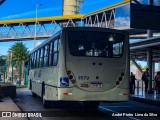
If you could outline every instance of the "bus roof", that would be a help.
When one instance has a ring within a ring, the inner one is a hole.
[[[52,39],[60,35],[61,34],[63,29],[74,30],[78,29],[79,30],[85,30],[83,29],[87,30],[91,30],[92,31],[97,30],[95,31],[102,30],[104,31],[109,30],[111,32],[115,32],[121,34],[127,34],[125,33],[129,34],[128,33],[127,31],[118,30],[109,28],[105,28],[93,27],[64,27],[64,28],[60,30],[56,33],[41,44],[32,50],[30,53],[31,54],[36,51],[40,48],[44,46],[51,41],[52,41]]]
[[[50,42],[52,39],[60,35],[62,31],[63,30],[60,30],[57,32],[52,36],[39,45],[30,52],[30,54],[31,54],[36,51],[40,48],[44,46],[45,44],[46,46],[46,43]]]

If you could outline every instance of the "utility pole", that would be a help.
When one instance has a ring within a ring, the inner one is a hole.
[[[36,29],[37,25],[38,12],[38,6],[42,6],[44,4],[36,4],[36,17],[35,26],[35,30],[34,43],[34,49],[36,47],[36,43],[37,31]]]

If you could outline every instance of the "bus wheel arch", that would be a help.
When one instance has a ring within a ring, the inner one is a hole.
[[[37,94],[33,92],[32,85],[32,80],[30,78],[30,84],[29,89],[31,90],[32,94],[33,97],[37,97]]]
[[[30,82],[29,89],[32,90],[32,80],[30,78]]]
[[[46,108],[51,108],[51,102],[46,100],[45,97],[45,83],[43,81],[42,86],[42,95],[43,107]]]
[[[41,94],[42,98],[44,93],[45,95],[45,84],[46,83],[42,82],[42,87]]]

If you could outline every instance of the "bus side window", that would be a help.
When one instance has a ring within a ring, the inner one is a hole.
[[[32,53],[32,70],[34,67],[34,53]]]
[[[43,67],[43,58],[44,52],[44,48],[41,48],[40,55],[40,62],[39,67]]]
[[[56,40],[54,41],[54,45],[53,58],[53,64],[54,66],[57,65],[58,59],[58,40]]]
[[[123,54],[122,53],[123,42],[120,42],[113,44],[113,54],[115,57],[119,57]]]
[[[36,67],[39,68],[39,63],[40,59],[39,61],[40,55],[40,50],[38,50],[37,53],[37,58]]]
[[[49,66],[52,66],[53,64],[53,43],[51,41],[50,45],[49,54]]]
[[[37,50],[34,55],[34,68],[36,68],[37,56]]]
[[[30,53],[29,65],[29,69],[31,69],[32,61],[32,55]]]
[[[48,55],[49,51],[49,45],[46,45],[44,51],[44,67],[48,67],[48,63],[49,53]]]
[[[60,38],[58,41],[58,51],[60,50],[60,46],[61,42],[60,44],[61,40]]]

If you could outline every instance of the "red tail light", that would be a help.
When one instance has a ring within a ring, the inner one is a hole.
[[[76,80],[74,75],[72,71],[68,70],[67,69],[67,74],[70,80],[73,84],[76,84]]]

